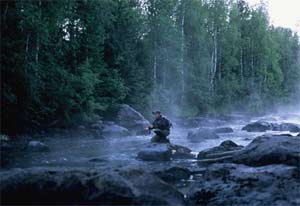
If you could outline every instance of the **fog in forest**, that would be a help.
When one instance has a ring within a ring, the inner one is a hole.
[[[243,0],[50,0],[24,0],[20,1],[1,1],[1,68],[0,201],[3,205],[164,205],[252,206],[256,205],[299,206],[300,176],[300,39],[297,33],[289,28],[277,27],[271,24],[267,8],[264,2],[253,7]]]
[[[110,116],[117,104],[124,103],[129,104],[147,116],[154,110],[158,109],[172,116],[193,116],[235,112],[258,113],[272,112],[273,108],[297,104],[300,100],[299,36],[290,29],[270,26],[267,10],[264,5],[251,7],[244,1],[202,1],[198,0],[180,1],[148,1],[105,1],[101,2],[85,1],[41,2],[37,1],[1,2],[2,16],[2,75],[3,79],[2,90],[2,110],[3,128],[11,131],[45,125],[70,125],[92,113],[102,116]]]

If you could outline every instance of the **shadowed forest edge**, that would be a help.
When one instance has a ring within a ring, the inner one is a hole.
[[[138,1],[133,0],[123,1],[113,0],[91,1],[39,1],[1,1],[1,108],[2,132],[7,133],[22,131],[26,128],[41,127],[66,126],[78,121],[85,121],[94,115],[107,116],[114,112],[114,107],[120,103],[130,104],[145,115],[157,107],[168,114],[176,116],[191,116],[238,111],[261,112],[279,105],[300,102],[300,79],[299,36],[288,29],[270,26],[265,6],[261,5],[253,9],[241,0],[236,1],[190,0],[186,1],[174,0],[157,1],[153,0]]]

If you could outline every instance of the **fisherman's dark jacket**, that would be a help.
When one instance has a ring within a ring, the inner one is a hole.
[[[164,117],[160,117],[160,118],[154,120],[154,122],[152,124],[154,129],[166,130],[170,130],[170,128],[172,125],[169,120]]]

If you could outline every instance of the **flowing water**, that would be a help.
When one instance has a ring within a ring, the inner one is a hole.
[[[137,160],[136,159],[137,152],[145,146],[150,141],[151,135],[146,136],[111,137],[109,137],[102,139],[97,139],[93,137],[70,137],[66,136],[58,137],[46,137],[40,140],[50,147],[51,151],[46,153],[36,153],[24,151],[16,154],[9,167],[13,168],[17,167],[21,168],[37,166],[96,166],[107,165],[146,164],[145,162]],[[218,125],[220,127],[231,127],[234,131],[233,133],[219,134],[220,138],[218,139],[211,139],[196,143],[190,142],[187,138],[187,133],[191,130],[189,129],[180,127],[180,125],[174,125],[170,137],[172,143],[182,145],[192,149],[193,153],[197,154],[199,151],[219,145],[223,140],[231,140],[238,144],[245,146],[257,136],[267,133],[277,134],[290,132],[276,132],[272,131],[264,132],[250,132],[242,131],[241,128],[251,121],[255,121],[259,119],[264,119],[270,122],[287,122],[300,124],[300,115],[282,115],[281,116],[275,115],[249,119],[247,120],[242,120],[228,121]]]

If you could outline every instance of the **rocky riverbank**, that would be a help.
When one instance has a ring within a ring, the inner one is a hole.
[[[108,205],[112,204],[139,205],[279,205],[299,205],[300,183],[300,168],[299,137],[288,136],[259,136],[246,147],[241,147],[231,142],[224,142],[218,147],[198,153],[198,160],[196,165],[191,162],[189,166],[174,163],[167,166],[159,166],[155,167],[147,166],[130,166],[116,167],[112,165],[95,168],[82,168],[62,167],[58,168],[44,167],[39,167],[24,169],[14,169],[1,172],[1,191],[3,204],[85,204]],[[176,146],[163,144],[153,146],[142,153],[138,153],[138,158],[149,161],[174,161],[173,156]],[[218,161],[215,156],[222,154],[228,156],[228,151],[234,151],[226,161]],[[189,153],[188,149],[177,146],[177,149]],[[203,165],[205,159],[216,160],[212,163],[207,161]]]
[[[215,205],[300,205],[300,183],[300,140],[298,136],[284,135],[275,136],[261,136],[254,139],[250,144],[245,147],[240,146],[231,141],[226,141],[217,147],[202,151],[197,155],[197,159],[191,155],[188,148],[170,144],[150,144],[144,149],[137,153],[137,158],[146,161],[157,161],[162,163],[152,168],[151,164],[142,166],[127,166],[119,167],[112,165],[105,165],[93,168],[55,167],[37,167],[22,169],[13,169],[1,171],[1,191],[3,204],[86,204],[111,205]],[[179,163],[175,161],[180,155],[191,162]],[[167,160],[171,164],[164,164]]]
[[[1,182],[0,188],[2,204],[20,204],[107,205],[209,205],[213,206],[224,205],[232,205],[236,206],[245,205],[300,205],[300,133],[262,134],[254,138],[245,145],[241,145],[232,138],[223,141],[212,147],[196,152],[188,147],[177,143],[165,144],[150,143],[147,137],[139,136],[135,134],[143,134],[142,129],[148,122],[141,114],[126,105],[122,105],[115,121],[107,121],[99,120],[92,123],[81,125],[65,134],[70,136],[66,145],[61,138],[59,148],[67,148],[63,151],[55,149],[51,142],[28,137],[21,141],[12,140],[6,136],[1,136],[1,159],[5,158],[6,167],[2,167],[0,172]],[[232,117],[226,117],[221,120],[200,118],[192,121],[200,127],[185,130],[185,141],[194,144],[200,144],[206,141],[218,141],[225,136],[236,136],[236,128],[232,128],[222,122],[237,121]],[[10,167],[9,161],[13,161],[15,155],[25,155],[37,157],[36,161],[59,156],[62,162],[53,166],[49,163],[27,167]],[[105,158],[106,153],[99,155],[92,153],[85,158],[81,157],[80,153],[84,145],[94,146],[97,151],[103,143],[102,151],[111,146],[114,150],[107,150],[107,154],[114,152],[113,158],[120,157],[127,152],[133,159],[118,160]],[[72,165],[68,162],[68,157],[73,157],[77,152],[80,164]],[[126,122],[126,116],[133,118],[135,123]],[[53,132],[57,136],[57,143],[62,131]],[[70,144],[78,141],[77,136],[82,139],[75,146]],[[177,120],[174,125],[179,126],[183,120]],[[122,149],[123,144],[127,144],[132,147],[125,146],[126,151]],[[208,127],[204,122],[210,122],[213,126]],[[290,127],[279,127],[286,131]],[[83,140],[89,137],[89,142]]]

